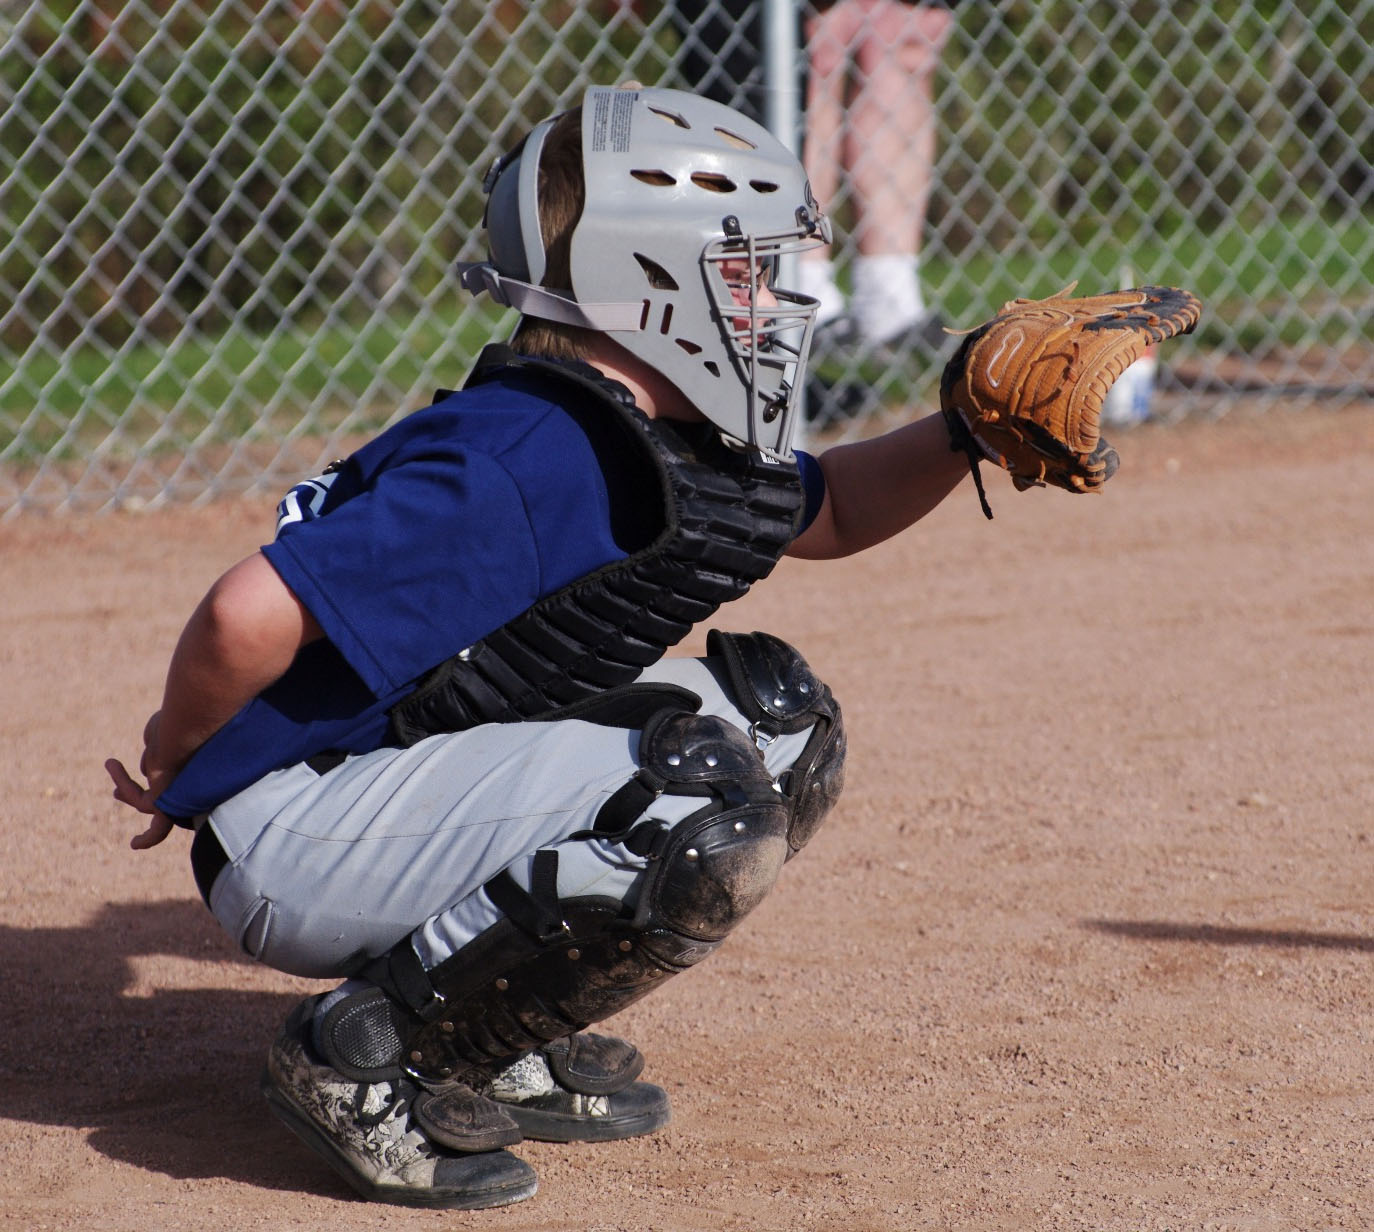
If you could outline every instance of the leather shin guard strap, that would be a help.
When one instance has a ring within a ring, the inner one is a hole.
[[[531,886],[528,892],[519,885],[508,871],[503,871],[485,884],[484,891],[493,904],[525,931],[545,943],[551,943],[566,934],[567,926],[562,917],[557,892],[558,852],[552,849],[542,849],[534,853],[531,871]]]
[[[444,1001],[437,991],[407,936],[390,951],[372,962],[364,972],[365,977],[380,985],[392,998],[406,1006],[423,1022],[432,1022],[443,1013]]]

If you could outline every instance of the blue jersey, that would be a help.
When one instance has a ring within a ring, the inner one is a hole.
[[[387,710],[409,692],[420,675],[513,619],[541,598],[649,543],[662,529],[664,512],[656,481],[592,397],[570,395],[567,385],[534,372],[505,370],[400,421],[331,472],[296,486],[281,503],[276,540],[261,550],[320,625],[325,637],[303,648],[287,672],[240,712],[195,754],[157,804],[173,818],[203,814],[268,773],[325,751],[368,752],[388,742]],[[818,465],[800,454],[810,522],[824,494]]]

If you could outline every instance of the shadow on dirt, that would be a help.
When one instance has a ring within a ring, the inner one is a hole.
[[[268,1112],[257,1087],[267,1049],[298,995],[225,989],[225,972],[236,963],[232,946],[199,900],[161,902],[108,904],[88,923],[65,929],[0,927],[0,987],[6,1002],[0,1041],[0,1118],[88,1129],[91,1146],[113,1159],[185,1180],[221,1177],[270,1189],[309,1190],[341,1198],[350,1192],[311,1160]],[[195,987],[154,988],[138,975],[138,961],[147,955],[206,960],[205,970],[176,966]]]
[[[1081,922],[1083,927],[1133,940],[1164,941],[1218,945],[1281,948],[1301,948],[1374,953],[1374,937],[1351,934],[1328,933],[1302,930],[1236,927],[1156,921],[1089,920]]]

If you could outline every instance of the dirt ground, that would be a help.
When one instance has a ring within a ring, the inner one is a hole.
[[[0,525],[0,720],[6,767],[0,833],[0,1226],[22,1228],[629,1230],[946,1229],[1366,1229],[1374,1225],[1374,892],[1374,411],[1354,409],[1139,428],[1122,436],[1123,470],[1101,498],[990,486],[996,521],[982,519],[970,484],[906,536],[844,563],[790,563],[717,623],[773,631],[799,645],[844,703],[850,734],[848,790],[824,831],[719,955],[612,1021],[649,1055],[649,1076],[671,1091],[674,1122],[650,1138],[601,1146],[523,1145],[541,1185],[531,1202],[487,1213],[427,1213],[365,1205],[268,1116],[256,1089],[263,1053],[292,1003],[318,986],[258,968],[236,954],[194,894],[183,832],[149,854],[127,849],[139,822],[110,799],[103,758],[132,757],[180,625],[209,581],[271,534],[270,500],[107,517],[23,518]]]

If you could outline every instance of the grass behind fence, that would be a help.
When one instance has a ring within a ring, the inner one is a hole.
[[[357,325],[335,320],[260,336],[238,329],[216,337],[178,336],[165,343],[130,343],[116,349],[96,344],[61,352],[30,353],[20,364],[0,362],[0,460],[21,464],[91,452],[119,427],[120,452],[190,448],[199,441],[271,437],[300,430],[310,410],[311,432],[375,430],[412,406],[397,405],[395,390],[413,390],[416,401],[429,396],[422,383],[460,384],[482,344],[501,332],[499,313],[455,298],[447,308],[430,310],[422,319],[371,316]],[[960,261],[939,255],[928,262],[924,276],[951,327],[975,326],[1009,298],[1050,294],[1076,279],[1083,294],[1114,288],[1128,266],[1135,281],[1185,285],[1203,297],[1207,313],[1192,345],[1210,350],[1231,346],[1309,345],[1314,323],[1328,346],[1374,345],[1374,323],[1356,316],[1357,300],[1374,282],[1374,251],[1361,224],[1301,220],[1246,229],[1240,222],[1215,234],[1180,226],[1172,235],[1149,235],[1128,244],[1103,236],[1057,248],[975,253]]]

